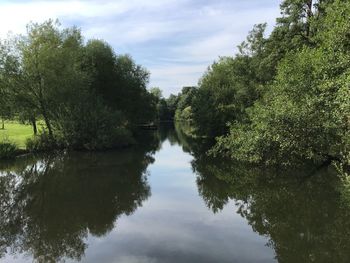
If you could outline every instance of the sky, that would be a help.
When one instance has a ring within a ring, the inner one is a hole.
[[[27,23],[31,21],[36,22],[42,22],[50,18],[59,20],[63,27],[78,26],[81,30],[86,40],[93,38],[106,40],[114,49],[117,54],[130,54],[138,64],[142,65],[150,71],[151,75],[149,87],[158,87],[162,89],[165,97],[172,93],[177,94],[183,86],[195,86],[210,64],[221,56],[233,56],[237,51],[237,45],[244,41],[249,31],[256,24],[264,22],[268,23],[268,32],[272,31],[276,17],[280,16],[279,8],[280,0],[84,0],[60,0],[44,1],[0,0],[0,38],[5,38],[9,32],[17,34],[25,33]]]

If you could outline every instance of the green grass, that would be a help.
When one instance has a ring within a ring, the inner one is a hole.
[[[0,125],[0,141],[7,140],[11,141],[9,142],[13,142],[21,149],[25,149],[25,143],[27,139],[33,137],[33,131],[32,126],[28,125],[21,124],[15,121],[6,121],[5,124],[5,128],[3,131],[1,128],[1,122]]]

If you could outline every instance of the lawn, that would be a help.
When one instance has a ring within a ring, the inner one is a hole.
[[[29,125],[20,124],[20,123],[13,121],[9,121],[5,122],[5,128],[4,130],[0,129],[0,141],[7,140],[8,140],[15,143],[20,149],[24,149],[25,147],[25,143],[27,139],[32,137],[33,135],[33,130],[31,126]]]

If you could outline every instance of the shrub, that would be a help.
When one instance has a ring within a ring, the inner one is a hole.
[[[114,110],[104,105],[100,99],[93,98],[91,94],[88,94],[83,102],[81,102],[71,105],[71,109],[68,114],[62,114],[58,127],[66,147],[79,150],[99,150],[117,147],[121,147],[132,143],[132,135],[128,129],[124,114],[120,111]]]
[[[48,151],[56,149],[59,149],[63,147],[63,144],[58,141],[60,140],[50,138],[48,134],[44,132],[32,138],[28,138],[26,142],[26,149],[31,152],[39,152]]]
[[[3,141],[1,142],[0,143],[0,159],[10,159],[15,157],[18,150],[17,145],[13,143],[8,141]]]

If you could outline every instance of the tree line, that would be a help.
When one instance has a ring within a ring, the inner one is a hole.
[[[216,137],[216,144],[210,152],[214,155],[227,156],[236,160],[258,164],[279,165],[288,165],[309,160],[318,163],[328,163],[335,160],[349,165],[350,127],[350,20],[350,2],[338,0],[284,0],[281,5],[281,14],[271,34],[266,36],[266,24],[255,25],[244,42],[238,48],[238,53],[232,57],[222,57],[211,65],[200,80],[198,87],[184,88],[176,98],[175,119],[190,121],[192,128],[192,133],[197,136]]]
[[[139,65],[128,55],[117,55],[111,46],[105,41],[94,39],[85,41],[80,30],[76,27],[62,28],[58,21],[49,20],[43,23],[28,23],[26,35],[10,36],[0,42],[0,114],[1,120],[15,118],[32,125],[34,134],[38,134],[37,123],[38,119],[44,123],[44,132],[28,145],[32,148],[41,148],[59,146],[80,149],[99,149],[119,146],[132,143],[133,139],[132,133],[137,125],[154,121],[156,114],[156,98],[146,89],[149,79],[149,72],[143,67]]]

